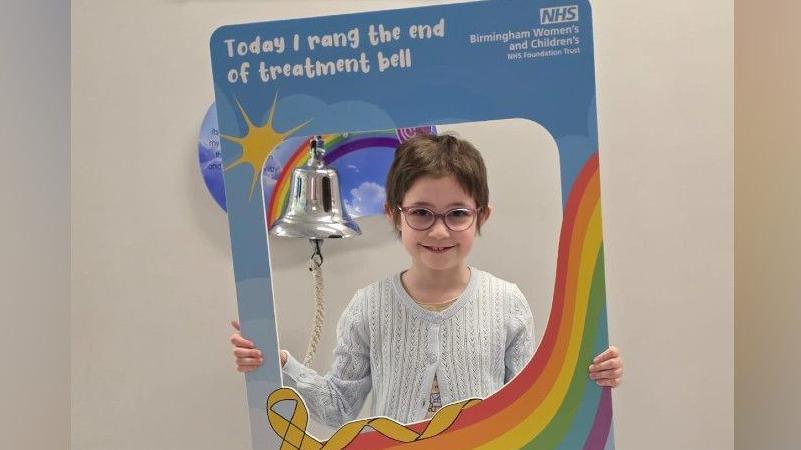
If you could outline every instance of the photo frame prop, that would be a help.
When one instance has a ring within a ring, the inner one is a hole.
[[[611,394],[609,388],[599,388],[586,373],[593,356],[608,347],[606,315],[591,10],[588,1],[573,1],[563,4],[537,0],[500,0],[226,26],[214,31],[210,45],[239,315],[243,333],[263,351],[264,365],[246,376],[253,448],[466,448],[613,449]],[[541,343],[529,365],[498,392],[485,399],[467,399],[444,407],[430,420],[404,425],[385,418],[371,418],[347,423],[324,443],[307,433],[308,414],[302,399],[291,389],[282,387],[267,231],[268,218],[274,216],[260,186],[267,161],[276,148],[293,137],[394,129],[396,138],[436,124],[470,122],[514,118],[534,121],[551,133],[559,152],[563,216],[558,246],[552,307]]]

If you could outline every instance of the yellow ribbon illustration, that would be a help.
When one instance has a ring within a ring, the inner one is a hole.
[[[432,418],[421,434],[395,421],[383,417],[359,420],[345,424],[327,441],[321,442],[306,433],[309,416],[305,405],[297,392],[290,388],[282,387],[272,392],[268,397],[266,404],[266,408],[269,424],[282,440],[280,450],[340,450],[346,447],[364,428],[369,427],[389,438],[404,443],[417,441],[433,437],[441,433],[450,427],[462,411],[480,402],[480,399],[469,399],[448,405],[440,409]],[[274,407],[282,401],[294,401],[296,405],[289,420],[274,411]]]

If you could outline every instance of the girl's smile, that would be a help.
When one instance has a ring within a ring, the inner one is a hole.
[[[445,246],[430,246],[422,244],[418,244],[420,245],[433,253],[443,253],[455,247],[455,245]]]

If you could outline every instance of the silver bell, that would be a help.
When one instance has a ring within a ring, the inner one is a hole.
[[[306,165],[293,170],[291,182],[292,189],[288,205],[283,215],[272,225],[271,232],[275,236],[312,239],[343,238],[361,234],[359,227],[349,216],[344,208],[336,170],[325,165],[323,159],[324,151],[324,141],[320,135],[311,140],[309,161]]]

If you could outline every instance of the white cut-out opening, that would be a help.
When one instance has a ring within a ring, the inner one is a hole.
[[[494,212],[474,244],[468,263],[518,285],[525,295],[534,314],[536,343],[540,343],[550,314],[557,259],[557,250],[562,217],[562,203],[559,155],[555,140],[540,124],[523,119],[504,119],[491,121],[437,125],[437,134],[452,133],[473,143],[481,152],[487,166],[490,197]],[[330,368],[336,343],[336,323],[356,290],[409,267],[409,258],[384,216],[372,216],[357,219],[363,234],[355,238],[325,241],[322,249],[325,259],[324,266],[326,323],[312,368],[323,374]],[[270,237],[272,279],[280,346],[302,361],[311,331],[314,308],[310,274],[306,267],[312,249],[305,240]],[[335,430],[313,421],[308,428],[309,433],[323,440],[328,438]],[[370,394],[359,417],[369,417],[372,398]]]

